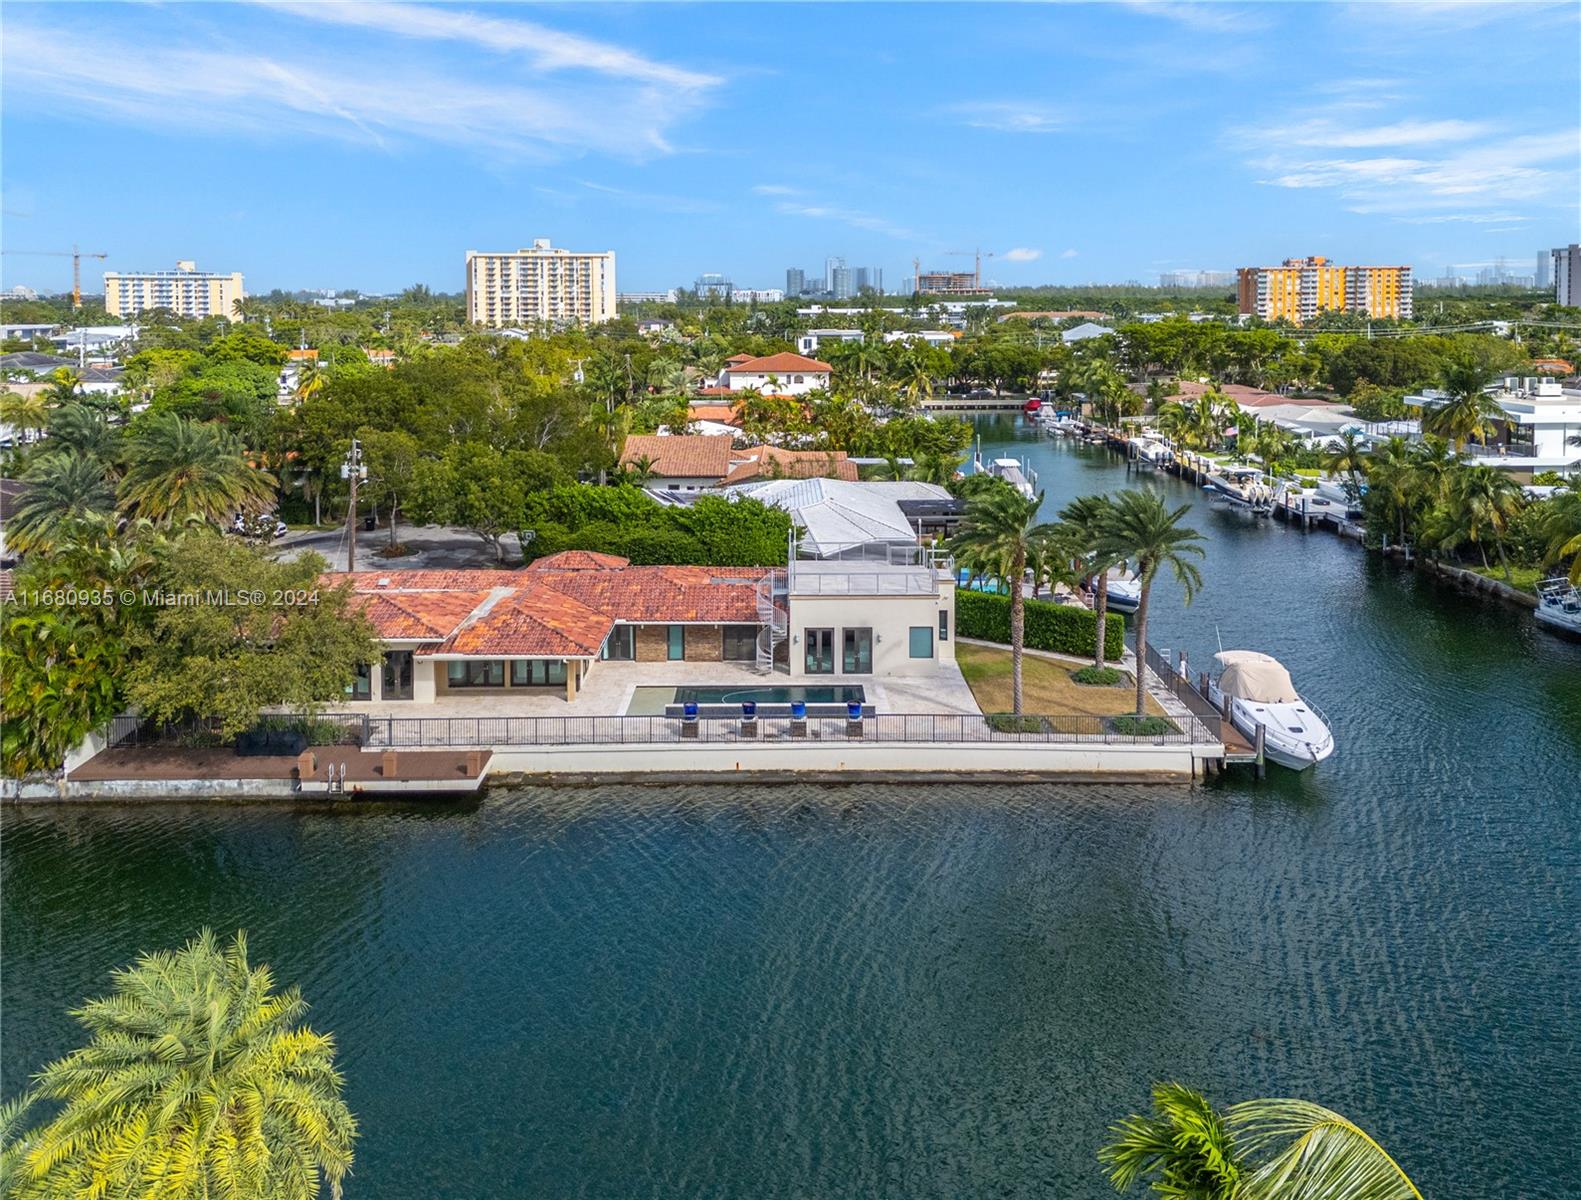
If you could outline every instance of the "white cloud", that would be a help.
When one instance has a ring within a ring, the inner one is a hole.
[[[998,256],[1003,260],[1009,262],[1032,262],[1042,257],[1043,253],[1041,249],[1018,247],[1005,252]]]
[[[832,205],[780,201],[775,207],[781,214],[832,221],[865,231],[878,233],[901,240],[913,240],[918,236],[913,231],[883,218],[858,210]]]
[[[545,71],[580,70],[692,91],[721,84],[721,77],[659,63],[623,48],[525,21],[491,17],[457,8],[359,0],[353,3],[294,0],[254,0],[266,7],[305,19],[418,39],[463,41],[500,54],[522,54],[534,68]]]
[[[776,184],[758,184],[751,189],[757,195],[793,195],[798,193],[798,189],[786,185]]]
[[[1259,131],[1259,137],[1265,140],[1303,146],[1329,148],[1372,148],[1402,146],[1417,146],[1470,141],[1490,133],[1494,127],[1488,123],[1449,119],[1428,121],[1407,120],[1381,126],[1346,127],[1320,117],[1292,126]]]
[[[1268,28],[1268,22],[1263,15],[1237,6],[1221,3],[1173,3],[1162,0],[1122,0],[1124,6],[1140,13],[1164,19],[1195,31],[1224,34],[1257,32]]]
[[[1059,257],[1062,259],[1071,259],[1077,257],[1079,253],[1076,249],[1067,249],[1062,251]]]
[[[638,59],[627,79],[610,78],[620,57],[613,47],[591,59],[604,65],[596,82],[548,67],[521,76],[503,69],[486,75],[469,69],[414,64],[374,49],[354,56],[292,36],[239,49],[170,36],[115,40],[101,36],[93,26],[74,23],[70,38],[47,24],[32,25],[8,19],[3,54],[8,104],[42,102],[53,112],[79,112],[146,128],[270,137],[326,137],[386,149],[413,140],[473,148],[494,155],[549,160],[593,152],[637,160],[671,152],[668,130],[705,103],[700,89],[658,84]]]
[[[1019,101],[969,101],[946,106],[942,111],[964,126],[1014,133],[1035,134],[1054,133],[1068,127],[1072,119],[1069,113],[1043,104]]]

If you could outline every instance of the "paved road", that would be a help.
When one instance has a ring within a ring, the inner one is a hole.
[[[383,556],[389,541],[388,529],[358,530],[356,566],[360,570],[380,570],[488,568],[496,565],[492,547],[467,530],[440,526],[401,526],[399,536],[412,553],[397,557]],[[346,569],[347,536],[343,527],[327,531],[295,531],[272,543],[270,547],[284,558],[293,558],[306,551],[314,551],[324,557],[333,569]],[[522,561],[515,537],[506,541],[506,566],[517,566]]]

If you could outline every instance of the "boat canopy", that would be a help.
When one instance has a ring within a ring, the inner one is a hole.
[[[1225,668],[1219,680],[1219,688],[1226,695],[1261,703],[1294,703],[1300,700],[1286,668],[1271,656],[1253,651],[1220,651],[1215,657]]]

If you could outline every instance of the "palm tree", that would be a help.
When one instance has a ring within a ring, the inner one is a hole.
[[[1023,699],[1023,661],[1025,601],[1022,583],[1028,558],[1037,539],[1044,535],[1045,528],[1036,524],[1036,517],[1042,502],[1042,494],[1030,500],[1007,486],[989,490],[968,502],[961,530],[950,540],[950,551],[977,567],[987,568],[1005,580],[1010,594],[1010,625],[1012,668],[1012,708],[1014,715],[1021,715]]]
[[[656,475],[656,460],[649,455],[640,455],[626,464],[624,471],[624,478],[635,485],[640,486],[650,481]]]
[[[272,475],[252,466],[238,437],[216,425],[187,420],[173,413],[152,414],[133,435],[127,453],[128,468],[120,483],[120,507],[162,524],[178,524],[193,516],[219,525],[237,512],[257,513],[266,509],[275,495],[276,481]]]
[[[1096,625],[1094,667],[1100,670],[1104,667],[1106,650],[1105,639],[1108,605],[1108,571],[1122,561],[1107,557],[1100,551],[1106,522],[1112,511],[1108,499],[1101,495],[1089,495],[1077,499],[1066,505],[1059,513],[1062,524],[1070,530],[1072,541],[1092,574]]]
[[[22,553],[51,547],[63,531],[75,523],[93,516],[113,513],[115,509],[115,489],[106,476],[104,465],[92,457],[58,451],[52,451],[33,460],[22,477],[27,483],[5,532],[8,545]]]
[[[1574,584],[1581,584],[1581,493],[1574,486],[1554,494],[1540,524],[1540,531],[1545,543],[1544,565],[1555,565],[1567,558],[1572,559],[1567,578]]]
[[[1492,542],[1506,582],[1512,577],[1504,550],[1504,539],[1511,521],[1525,505],[1524,490],[1508,474],[1491,465],[1481,464],[1461,468],[1453,477],[1450,486],[1450,514],[1454,524],[1454,539],[1465,538],[1477,544],[1485,569],[1488,565],[1486,543]]]
[[[1345,474],[1347,480],[1347,487],[1353,497],[1359,494],[1359,479],[1367,473],[1369,462],[1365,446],[1353,429],[1341,431],[1337,444],[1330,449],[1326,459],[1326,469],[1333,475]]]
[[[1198,1091],[1168,1082],[1154,1086],[1152,1114],[1130,1116],[1110,1127],[1114,1140],[1102,1146],[1097,1154],[1117,1190],[1124,1191],[1146,1176],[1154,1193],[1175,1200],[1422,1200],[1421,1194],[1395,1160],[1364,1130],[1336,1112],[1305,1100],[1281,1098],[1248,1100],[1217,1111]]]
[[[46,402],[50,407],[71,403],[79,398],[82,379],[81,374],[73,368],[63,367],[51,373],[50,378],[52,382],[46,393]]]
[[[48,427],[50,419],[50,409],[43,391],[36,391],[28,396],[8,391],[0,395],[0,423],[6,424],[26,434],[35,433]]]
[[[75,402],[55,410],[49,420],[50,445],[53,449],[93,458],[107,471],[113,472],[119,463],[121,451],[121,431],[110,424],[108,417],[102,410]]]
[[[1201,584],[1201,573],[1188,556],[1203,556],[1202,534],[1179,523],[1190,510],[1189,504],[1170,511],[1156,492],[1127,489],[1110,498],[1111,510],[1099,543],[1101,556],[1134,560],[1140,591],[1135,640],[1136,666],[1136,718],[1145,717],[1145,661],[1147,624],[1151,587],[1160,569],[1167,564],[1182,587],[1185,603],[1190,603]]]
[[[1478,364],[1468,360],[1455,360],[1442,367],[1441,380],[1449,397],[1445,402],[1424,411],[1421,423],[1423,431],[1448,439],[1458,452],[1473,437],[1483,440],[1493,432],[1493,422],[1504,416],[1502,408],[1486,394],[1485,389],[1491,378],[1489,372]]]
[[[1098,1157],[1117,1191],[1126,1191],[1140,1178],[1153,1177],[1152,1190],[1174,1200],[1227,1200],[1237,1192],[1243,1171],[1226,1121],[1199,1092],[1176,1083],[1158,1083],[1152,1090],[1152,1114],[1127,1116],[1110,1128],[1113,1140],[1099,1149]]]
[[[30,1092],[3,1112],[0,1191],[19,1200],[61,1196],[140,1195],[172,1200],[227,1196],[243,1200],[313,1200],[326,1180],[335,1198],[352,1163],[356,1122],[341,1097],[343,1079],[334,1066],[334,1040],[300,1024],[307,1007],[296,987],[276,994],[268,967],[250,967],[243,933],[223,948],[207,929],[181,951],[144,954],[134,966],[115,972],[113,994],[89,1001],[73,1014],[90,1034],[88,1045],[44,1067]],[[18,1128],[40,1100],[61,1105],[56,1115],[24,1133]]]
[[[1413,448],[1402,437],[1393,437],[1375,448],[1368,454],[1367,473],[1369,480],[1369,497],[1384,503],[1395,518],[1401,549],[1405,548],[1407,520],[1413,503],[1415,466]],[[1383,549],[1387,550],[1387,531],[1380,531]]]
[[[293,390],[293,397],[299,403],[305,402],[321,393],[327,384],[326,374],[316,360],[306,360],[300,365]]]

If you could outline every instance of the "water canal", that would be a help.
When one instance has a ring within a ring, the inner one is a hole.
[[[1465,598],[1370,558],[1351,542],[1214,510],[1174,479],[1144,477],[1182,499],[1211,540],[1206,587],[1189,610],[1162,584],[1153,640],[1206,663],[1216,641],[1272,651],[1330,717],[1341,747],[1318,771],[1200,787],[694,787],[497,792],[475,807],[30,809],[4,812],[0,1064],[8,1097],[28,1070],[75,1044],[67,1009],[140,948],[177,944],[201,925],[249,929],[254,953],[305,989],[316,1025],[338,1034],[350,1101],[364,1128],[349,1197],[1104,1197],[1092,1154],[1110,1120],[1141,1104],[1154,1078],[1190,1080],[1220,1099],[1295,1093],[1335,1106],[1370,1127],[1432,1195],[1568,1198],[1581,1191],[1574,1151],[1581,1132],[1581,648],[1540,632],[1526,615]],[[1126,484],[1125,467],[1104,450],[1026,441],[1050,502]],[[1012,420],[984,419],[985,451],[1030,436]]]

